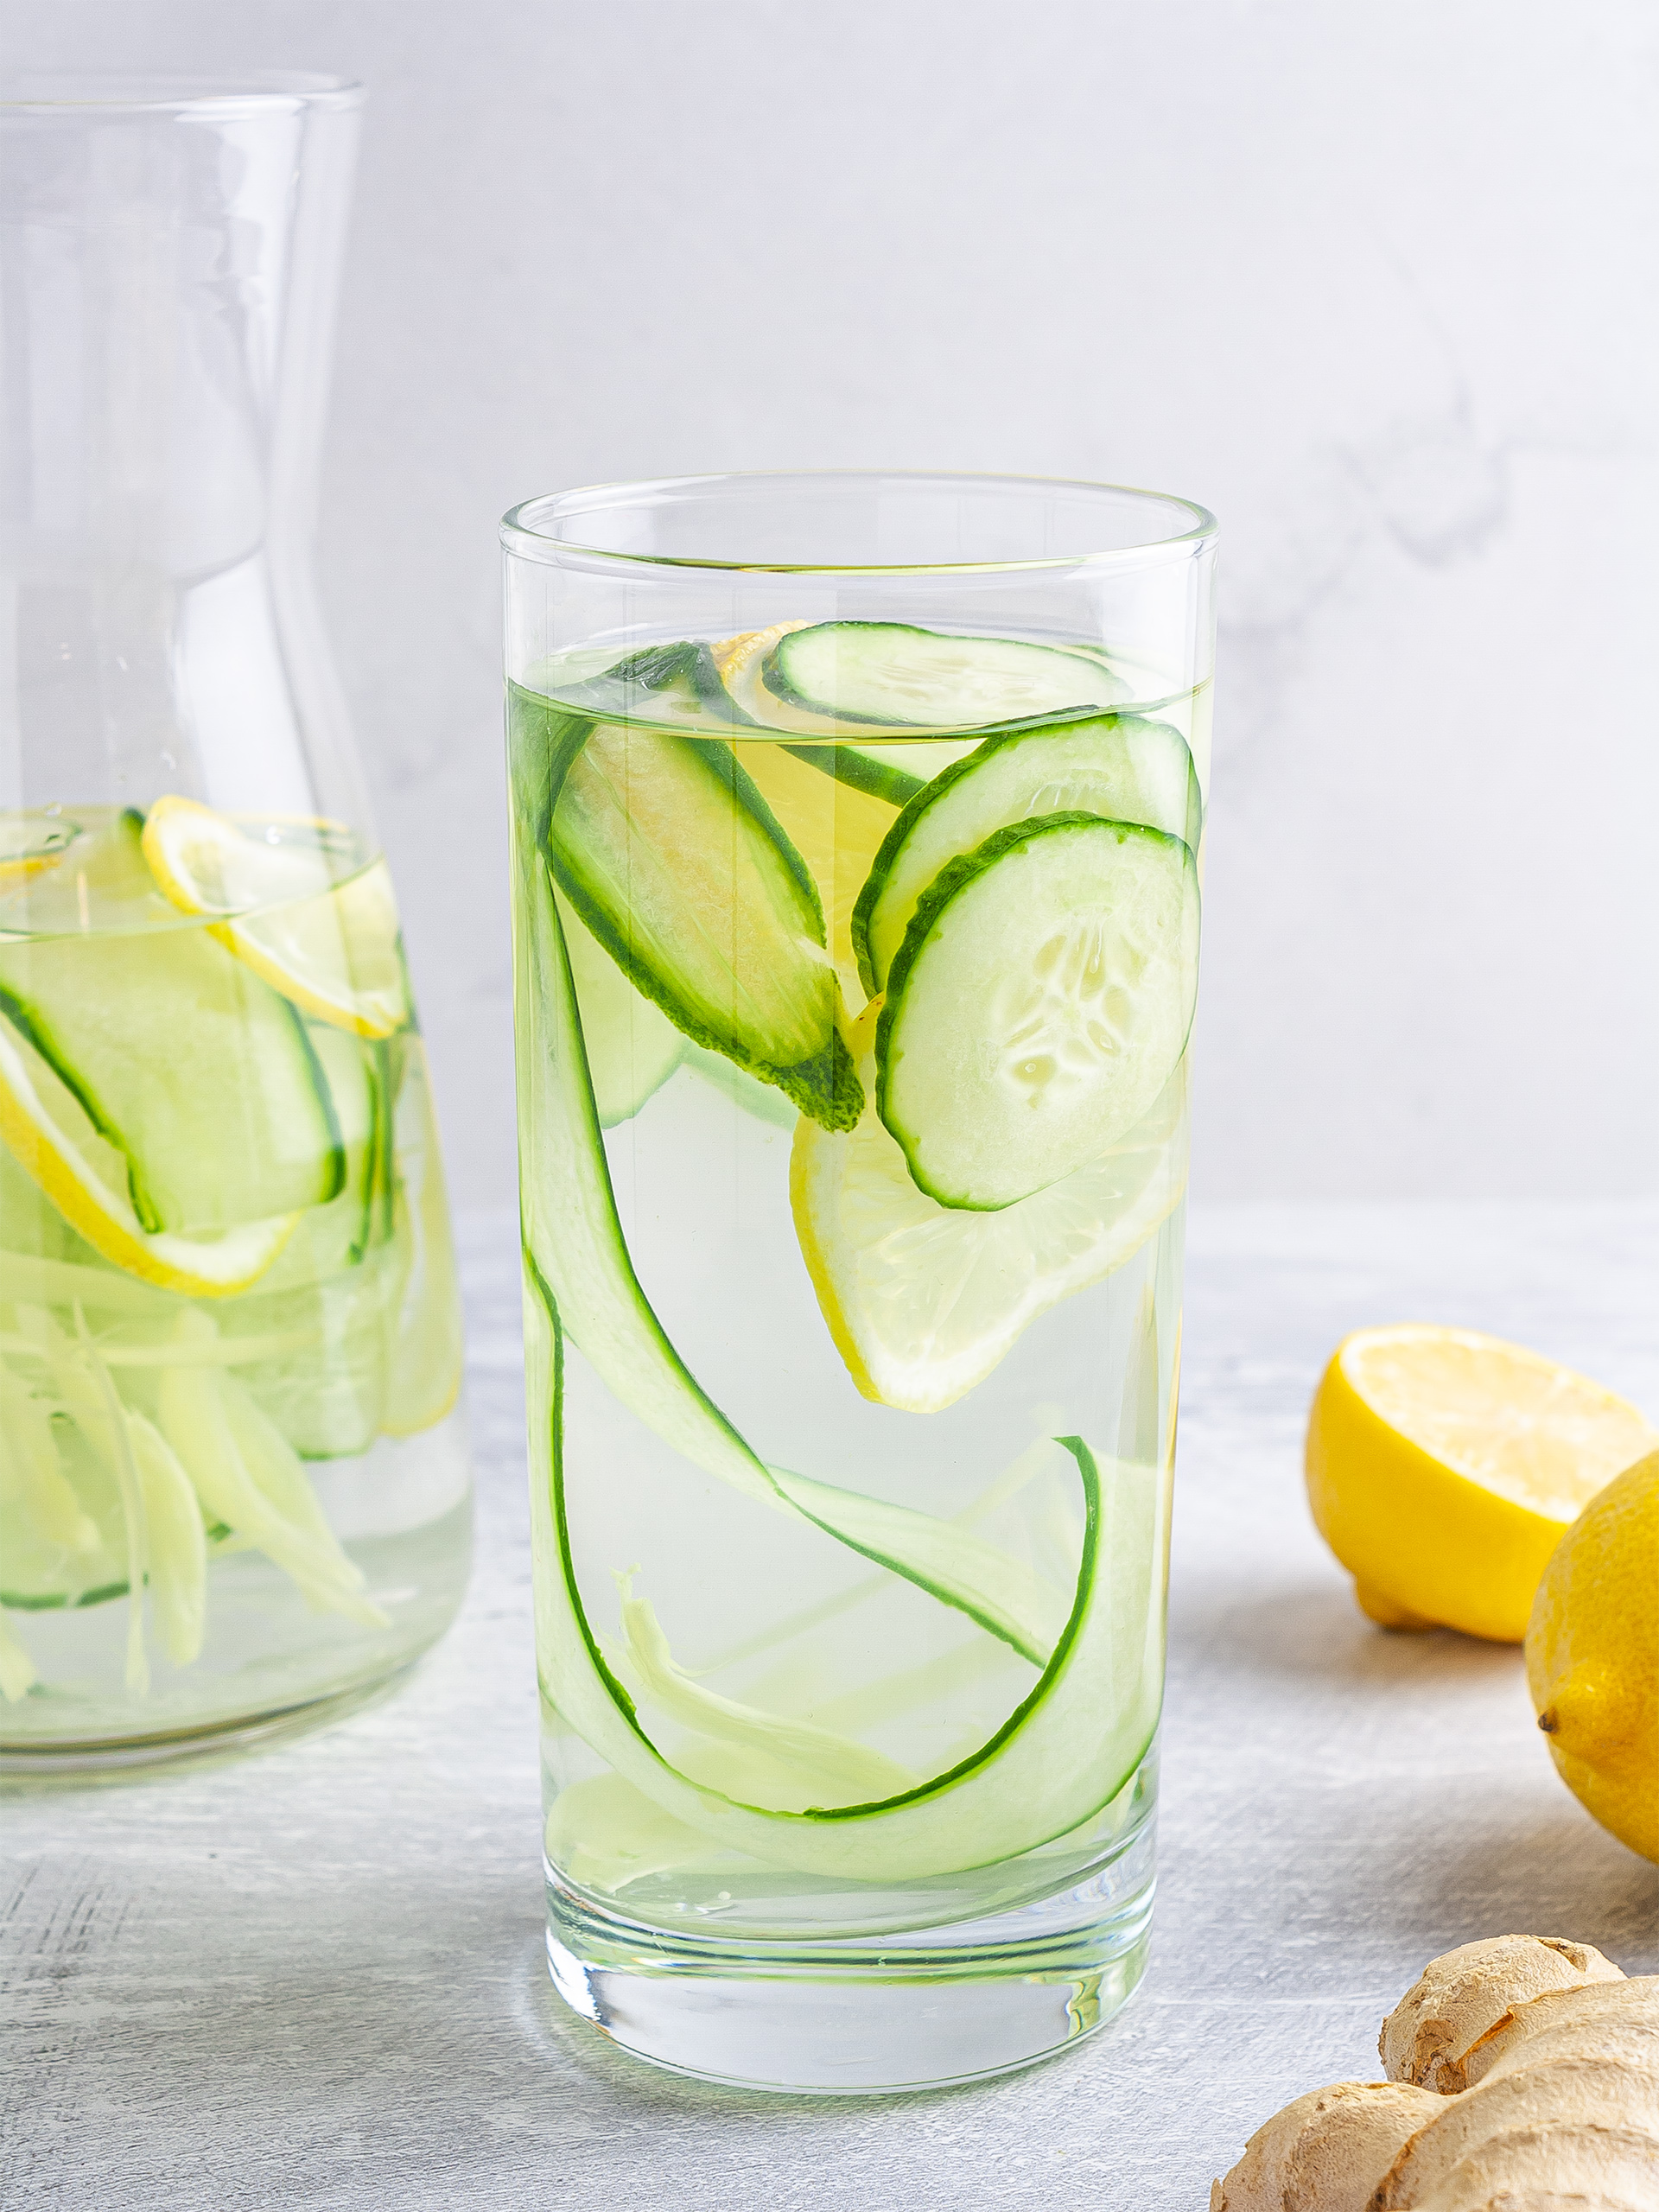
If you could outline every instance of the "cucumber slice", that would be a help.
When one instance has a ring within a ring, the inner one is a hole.
[[[779,1811],[742,1802],[693,1780],[670,1764],[650,1740],[583,1608],[570,1548],[562,1451],[563,1334],[556,1300],[527,1251],[525,1297],[528,1408],[533,1465],[550,1454],[550,1480],[532,1483],[532,1533],[537,1558],[538,1669],[544,1693],[566,1723],[609,1765],[665,1812],[721,1847],[813,1876],[887,1882],[922,1878],[1010,1859],[1071,1833],[1110,1802],[1151,1747],[1161,1700],[1160,1636],[1169,1486],[1154,1467],[1109,1460],[1103,1472],[1083,1439],[1058,1439],[1077,1461],[1087,1516],[1077,1586],[1065,1627],[1033,1691],[974,1753],[946,1771],[882,1801]]]
[[[783,749],[815,769],[844,785],[896,807],[901,807],[925,787],[925,779],[903,763],[906,751],[913,763],[918,749],[914,742],[909,746],[864,747],[843,742],[826,745],[785,744]]]
[[[37,1051],[78,1102],[99,1136],[123,1154],[134,1212],[149,1232],[219,1230],[287,1213],[334,1198],[345,1183],[345,1158],[324,1076],[302,1019],[289,1002],[199,928],[35,939],[0,944],[0,1015]]]
[[[0,935],[79,936],[87,931],[89,916],[99,932],[176,928],[179,916],[160,893],[142,853],[143,816],[135,810],[99,807],[79,810],[76,821],[60,820],[64,837],[52,841],[43,863],[17,862],[0,873]],[[11,820],[39,824],[41,816],[11,817]],[[25,830],[21,834],[48,842],[44,833]]]
[[[1107,707],[1128,696],[1126,685],[1096,657],[1015,639],[947,634],[906,624],[857,621],[825,623],[787,629],[765,657],[760,677],[767,690],[790,708],[849,722],[933,728],[972,728],[1090,707]]]
[[[976,849],[997,830],[1039,815],[1074,810],[1160,830],[1197,849],[1204,808],[1190,753],[1180,734],[1168,724],[1126,715],[1105,716],[1011,732],[988,739],[964,760],[945,770],[903,810],[876,855],[853,913],[852,938],[864,988],[872,996],[881,990],[918,899],[947,862]]]
[[[550,1298],[566,1315],[582,1351],[612,1394],[688,1461],[770,1508],[801,1513],[828,1533],[975,1619],[1028,1656],[1043,1649],[1052,1621],[1027,1571],[964,1529],[765,1465],[702,1389],[668,1340],[635,1275],[620,1228],[584,1057],[571,972],[544,859],[515,831],[515,866],[519,885],[516,990],[521,1205],[525,1244]],[[531,1007],[541,1027],[532,1034]]]
[[[1185,1049],[1197,995],[1199,903],[1195,858],[1183,842],[1158,831],[1071,811],[1012,825],[946,867],[918,904],[892,967],[877,1031],[877,1112],[902,1148],[916,1185],[945,1206],[993,1211],[1031,1196],[1097,1157],[1133,1128],[1162,1090]]]
[[[349,1265],[360,1261],[373,1238],[379,1179],[383,1170],[390,1116],[384,1066],[374,1046],[349,1032],[321,1023],[308,1026],[308,1040],[321,1065],[343,1153],[345,1170],[342,1189],[330,1205],[341,1225],[351,1224],[343,1257]]]
[[[404,1040],[406,1062],[396,1110],[396,1235],[405,1254],[400,1268],[400,1293],[382,1433],[403,1438],[434,1426],[451,1411],[461,1392],[464,1359],[464,1323],[424,1042],[413,1034]]]
[[[935,1413],[957,1402],[993,1371],[1026,1330],[1051,1308],[1122,1267],[1179,1204],[1186,1179],[1186,1069],[1183,1060],[1148,1113],[1119,1141],[1073,1173],[1020,1204],[989,1211],[944,1208],[916,1186],[904,1155],[870,1104],[855,1132],[832,1135],[798,1117],[791,1158],[791,1205],[801,1250],[829,1331],[858,1389],[868,1399],[913,1413]],[[874,1042],[880,1007],[870,1006],[851,1032],[868,1090],[874,1091]]]
[[[632,1118],[671,1075],[688,1049],[687,1039],[656,1004],[636,989],[622,969],[587,929],[562,893],[556,893],[574,976],[584,1037],[601,1127],[609,1128]]]
[[[778,642],[805,625],[785,623],[719,641],[705,650],[708,658],[698,665],[706,698],[710,678],[718,688],[718,705],[730,720],[787,738],[840,739],[838,743],[815,742],[790,745],[786,748],[818,772],[896,807],[903,805],[939,767],[972,750],[971,741],[929,739],[925,760],[914,742],[869,742],[848,719],[805,709],[779,697],[763,682],[763,669]]]
[[[709,645],[696,640],[647,646],[626,653],[600,668],[579,673],[571,656],[543,664],[539,673],[563,703],[595,719],[611,719],[677,728],[748,719],[734,710],[721,685]]]
[[[127,1277],[75,1263],[69,1273],[89,1280],[86,1303],[108,1302],[123,1293],[145,1297],[132,1279],[189,1296],[235,1298],[272,1268],[303,1215],[276,1216],[205,1236],[147,1231],[129,1202],[129,1174],[126,1156],[99,1134],[73,1092],[19,1032],[0,1019],[0,1133],[10,1160],[34,1187],[8,1217],[6,1235],[13,1244],[34,1243],[41,1256],[29,1266],[50,1266],[62,1257],[78,1262],[88,1245]],[[63,1224],[66,1242],[53,1236],[43,1210],[51,1208]],[[14,1272],[23,1262],[9,1255]]]
[[[311,1287],[258,1297],[244,1307],[227,1309],[223,1331],[224,1350],[235,1353],[242,1338],[292,1344],[294,1349],[265,1359],[238,1359],[235,1370],[240,1383],[302,1459],[316,1460],[361,1454],[372,1446],[388,1410],[391,1358],[405,1265],[395,1245],[381,1243],[363,1261]]]
[[[646,734],[550,712],[518,694],[518,747],[549,749],[536,768],[545,777],[549,806],[541,834],[557,884],[592,933],[635,986],[685,1034],[773,1084],[827,1128],[855,1125],[863,1096],[838,1027],[839,990],[825,944],[824,918],[811,874],[724,741]]]

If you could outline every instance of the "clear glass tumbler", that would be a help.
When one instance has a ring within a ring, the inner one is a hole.
[[[315,606],[308,560],[327,360],[360,100],[353,87],[286,77],[224,85],[44,79],[0,84],[0,1763],[44,1769],[162,1757],[322,1711],[405,1666],[451,1619],[467,1572],[470,1521],[459,1300],[425,1060],[403,960],[397,910]]]
[[[1086,2035],[1125,2001],[1147,1955],[1179,1331],[1181,1250],[1213,645],[1214,523],[1185,501],[1090,484],[935,474],[720,476],[577,492],[518,506],[505,522],[523,1242],[550,1960],[558,1990],[626,2049],[677,2070],[762,2087],[859,2091],[972,2078],[1028,2062]]]

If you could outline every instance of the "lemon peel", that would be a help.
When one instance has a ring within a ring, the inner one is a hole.
[[[300,1218],[293,1214],[247,1223],[209,1238],[143,1229],[124,1190],[124,1161],[100,1139],[78,1103],[40,1056],[16,1034],[0,1029],[0,1139],[74,1229],[108,1262],[155,1287],[193,1297],[233,1297],[258,1280],[277,1258]]]
[[[335,831],[327,822],[296,823],[284,817],[234,818],[180,795],[166,795],[148,810],[142,837],[142,851],[158,887],[174,907],[189,915],[221,917],[209,924],[209,933],[311,1018],[373,1039],[388,1037],[409,1023],[410,1010],[392,881],[383,858],[338,878],[321,843],[261,840],[251,830]]]
[[[1600,1491],[1561,1540],[1540,1582],[1526,1634],[1527,1679],[1556,1770],[1594,1819],[1639,1855],[1659,1861],[1659,1450],[1644,1457]]]
[[[1338,1346],[1315,1394],[1306,1442],[1306,1484],[1314,1520],[1333,1552],[1355,1578],[1357,1599],[1368,1616],[1391,1629],[1446,1625],[1491,1640],[1519,1643],[1543,1568],[1562,1533],[1594,1492],[1654,1440],[1644,1416],[1614,1394],[1533,1351],[1472,1331],[1409,1323],[1354,1332]]]
[[[874,1108],[874,1040],[882,1001],[878,997],[847,1033],[868,1102],[860,1122],[848,1134],[827,1132],[804,1116],[798,1124],[791,1160],[791,1198],[798,1238],[828,1329],[857,1389],[871,1401],[912,1412],[936,1412],[954,1403],[990,1373],[1028,1326],[1052,1306],[1122,1265],[1179,1205],[1185,1185],[1185,1061],[1141,1122],[1100,1158],[1033,1196],[994,1212],[947,1208],[918,1189]]]

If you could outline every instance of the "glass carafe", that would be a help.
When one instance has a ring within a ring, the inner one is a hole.
[[[315,603],[309,561],[325,379],[361,93],[329,79],[284,77],[213,83],[33,80],[0,86],[0,1760],[46,1766],[161,1756],[329,1709],[406,1666],[453,1618],[467,1575],[471,1519],[459,1298],[426,1061],[403,957],[396,905]]]

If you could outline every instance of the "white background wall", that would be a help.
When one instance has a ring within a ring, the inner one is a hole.
[[[11,65],[335,67],[372,88],[341,332],[321,556],[332,621],[400,887],[461,1198],[500,1203],[512,1178],[495,517],[517,497],[587,480],[717,467],[881,464],[1084,474],[1191,493],[1223,518],[1224,619],[1205,985],[1198,1183],[1205,1196],[1611,1196],[1659,1187],[1659,915],[1650,830],[1659,795],[1653,681],[1659,11],[1643,0],[8,0],[0,49]]]

